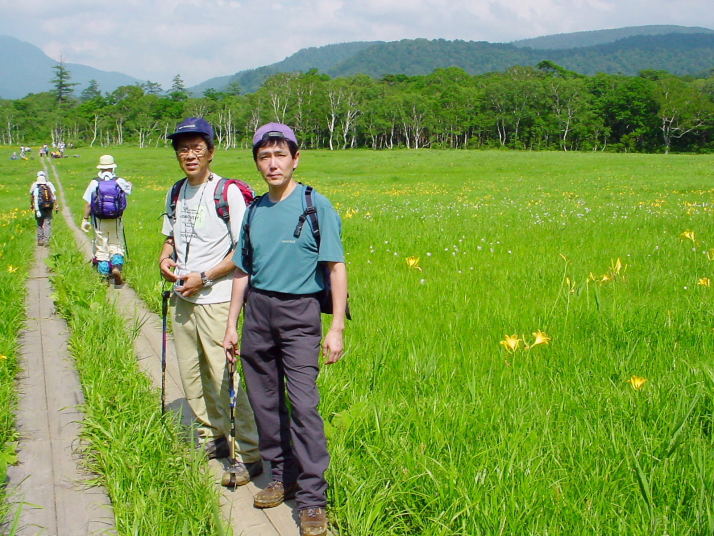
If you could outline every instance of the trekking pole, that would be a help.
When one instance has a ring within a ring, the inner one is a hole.
[[[235,421],[236,393],[234,384],[235,362],[228,359],[229,388],[229,394],[230,416],[231,427],[230,450],[229,466],[222,476],[222,485],[227,487],[236,488],[236,471],[233,467],[238,464],[235,455],[235,434],[236,436]],[[226,353],[228,356],[228,349]]]
[[[120,222],[122,233],[122,237],[124,248],[125,256],[125,260],[128,260],[129,255],[128,251],[128,247],[126,239],[125,228],[124,230],[123,222],[121,222],[121,218],[120,217]]]
[[[161,414],[165,414],[166,373],[166,361],[167,339],[167,327],[168,305],[170,294],[170,290],[164,290],[162,293],[162,345],[161,368],[162,373],[161,386]]]

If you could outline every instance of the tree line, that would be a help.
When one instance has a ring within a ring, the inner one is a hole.
[[[163,145],[167,134],[183,116],[205,116],[215,127],[218,146],[225,148],[247,147],[255,127],[272,120],[293,125],[304,147],[336,149],[449,148],[507,148],[533,150],[596,150],[646,152],[706,152],[714,150],[714,69],[700,78],[678,77],[663,71],[643,71],[637,76],[602,74],[586,76],[570,71],[548,60],[533,67],[515,66],[505,71],[473,76],[456,67],[438,69],[425,76],[389,75],[376,79],[365,75],[331,78],[314,70],[303,73],[281,73],[268,77],[257,91],[243,95],[235,83],[223,91],[209,89],[200,97],[191,96],[178,74],[166,92],[155,82],[126,86],[103,94],[95,81],[76,96],[70,73],[61,63],[56,66],[51,91],[0,102],[0,144],[12,145],[50,142],[92,146],[135,144],[141,147]]]

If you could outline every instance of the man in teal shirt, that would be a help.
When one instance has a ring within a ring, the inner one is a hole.
[[[257,423],[261,456],[271,463],[272,482],[253,499],[256,508],[273,508],[294,495],[300,512],[301,535],[319,536],[327,533],[325,472],[329,462],[323,422],[317,409],[319,398],[316,382],[319,370],[318,361],[322,336],[319,295],[329,282],[332,292],[332,324],[321,345],[326,364],[336,363],[342,357],[347,297],[347,279],[339,216],[326,198],[292,179],[300,157],[295,133],[286,124],[270,123],[259,128],[253,137],[253,154],[257,168],[267,183],[268,191],[246,213],[239,243],[233,260],[236,266],[224,345],[232,360],[240,354],[249,398]],[[239,349],[236,325],[245,302],[245,313],[241,345]],[[314,209],[318,226],[310,212]],[[291,410],[287,409],[286,390]]]

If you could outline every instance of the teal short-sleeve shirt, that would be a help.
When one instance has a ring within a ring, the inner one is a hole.
[[[319,262],[344,262],[344,251],[341,240],[341,220],[328,199],[313,190],[312,197],[317,213],[320,235],[319,251],[308,217],[298,237],[294,236],[297,224],[306,207],[305,200],[305,186],[299,183],[288,197],[277,203],[272,202],[265,194],[253,209],[249,233],[253,250],[252,267],[248,270],[243,255],[246,240],[245,225],[250,210],[246,211],[239,242],[232,260],[240,269],[251,276],[251,287],[269,291],[300,295],[317,293],[324,288],[323,270],[319,269]]]

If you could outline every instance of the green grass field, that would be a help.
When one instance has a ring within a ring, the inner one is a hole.
[[[714,533],[714,397],[712,280],[714,276],[714,156],[447,151],[329,152],[304,152],[298,177],[329,197],[342,215],[353,317],[346,334],[347,353],[339,365],[323,369],[319,384],[333,462],[329,474],[332,517],[342,535],[640,534],[701,535]],[[80,157],[55,161],[78,222],[82,202],[80,198],[101,153],[111,152],[119,163],[118,173],[135,183],[125,219],[129,249],[128,281],[157,313],[160,299],[157,261],[164,193],[181,174],[170,149],[78,149]],[[263,191],[248,151],[217,152],[213,168],[222,175],[244,178]]]

